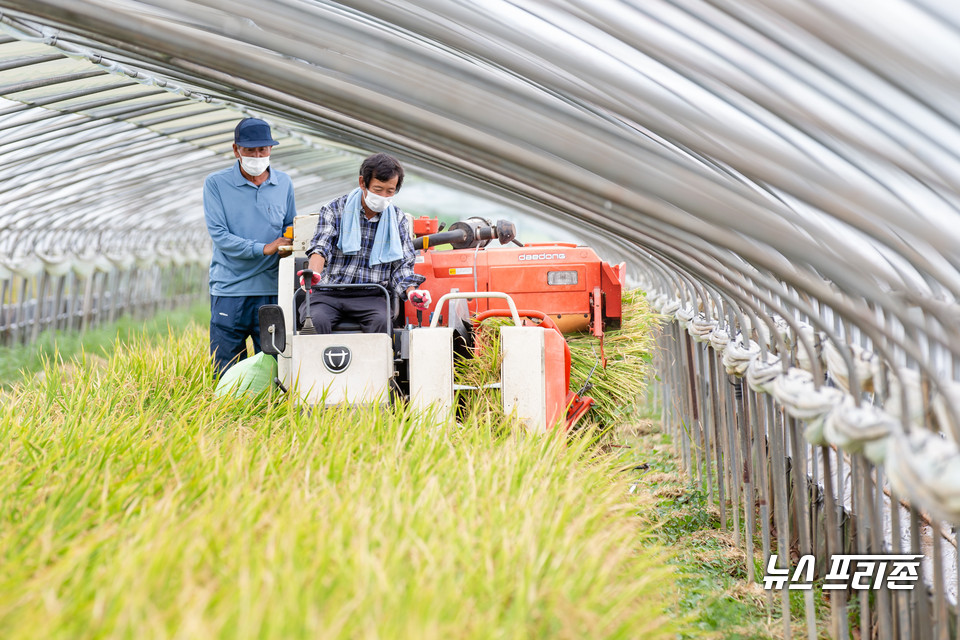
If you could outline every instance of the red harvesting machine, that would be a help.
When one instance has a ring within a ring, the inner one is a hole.
[[[261,344],[266,352],[278,355],[278,380],[306,405],[362,404],[404,401],[419,413],[450,416],[460,406],[457,393],[469,388],[454,382],[456,358],[472,356],[473,338],[483,320],[492,316],[509,316],[513,321],[500,326],[500,380],[490,385],[499,388],[505,414],[515,416],[531,430],[542,431],[562,423],[568,429],[591,407],[587,381],[576,392],[570,388],[571,354],[564,334],[587,330],[600,340],[600,359],[603,360],[603,329],[621,325],[621,289],[625,266],[604,263],[591,248],[565,243],[522,244],[517,241],[515,224],[504,221],[493,222],[477,217],[457,222],[444,231],[437,219],[422,217],[413,221],[417,254],[415,270],[423,276],[434,301],[427,318],[408,302],[397,308],[393,294],[379,284],[334,285],[328,288],[362,287],[382,291],[387,312],[395,319],[388,333],[363,333],[349,322],[335,325],[331,334],[321,334],[300,323],[298,294],[310,305],[309,292],[301,290],[296,274],[307,265],[306,249],[316,230],[318,214],[298,216],[293,223],[293,253],[280,259],[277,305],[266,305],[260,309]],[[502,247],[489,248],[495,239]],[[447,244],[453,249],[436,250]]]
[[[594,400],[570,389],[570,354],[563,334],[587,331],[599,339],[602,360],[604,328],[619,328],[622,314],[622,284],[625,274],[625,264],[612,265],[602,260],[592,248],[571,243],[546,243],[522,244],[516,240],[516,228],[513,223],[501,220],[496,223],[477,217],[455,222],[445,231],[437,218],[421,217],[413,220],[414,246],[418,250],[415,271],[427,278],[422,287],[430,291],[434,301],[459,292],[493,292],[507,294],[508,298],[461,298],[450,301],[447,309],[439,302],[431,312],[439,315],[438,323],[457,328],[469,345],[472,328],[490,316],[509,316],[511,299],[524,323],[542,327],[555,336],[546,339],[547,362],[545,374],[546,420],[549,425],[566,413],[566,427],[570,427],[585,413]],[[408,301],[404,308],[404,325],[422,326],[424,321]],[[451,250],[435,250],[442,245],[451,245]],[[488,248],[495,239],[502,247]]]

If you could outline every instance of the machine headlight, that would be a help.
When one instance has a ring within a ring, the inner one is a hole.
[[[574,285],[578,284],[578,272],[575,270],[569,270],[565,271],[549,271],[547,279],[549,285]]]

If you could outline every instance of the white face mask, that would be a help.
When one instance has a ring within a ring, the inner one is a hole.
[[[368,208],[373,211],[378,213],[384,211],[391,203],[393,197],[385,197],[366,190],[364,193],[364,200]]]
[[[270,162],[270,156],[264,157],[245,156],[241,155],[240,158],[241,167],[246,173],[252,176],[258,176],[268,169]]]

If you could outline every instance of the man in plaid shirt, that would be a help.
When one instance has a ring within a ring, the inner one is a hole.
[[[308,251],[309,268],[315,273],[309,285],[301,279],[302,286],[321,284],[351,284],[376,283],[398,294],[401,300],[409,299],[416,309],[428,309],[431,300],[429,292],[418,288],[426,279],[414,272],[415,253],[407,217],[390,202],[402,185],[404,170],[396,159],[386,154],[380,153],[367,157],[361,165],[358,188],[321,208],[317,229]],[[351,320],[359,323],[364,332],[389,332],[393,320],[387,317],[382,295],[341,290],[337,291],[321,291],[311,296],[310,315],[317,333],[330,333],[334,325],[341,320]],[[301,320],[306,318],[305,301],[299,309]]]

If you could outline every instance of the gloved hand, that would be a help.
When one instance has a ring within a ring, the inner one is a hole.
[[[319,273],[311,271],[311,279],[309,287],[310,289],[314,286],[320,283],[321,277]],[[296,272],[302,289],[307,290],[308,288],[303,275],[304,270]]]
[[[431,296],[428,290],[416,289],[409,294],[409,299],[413,307],[420,310],[426,310],[429,308],[431,301]]]

